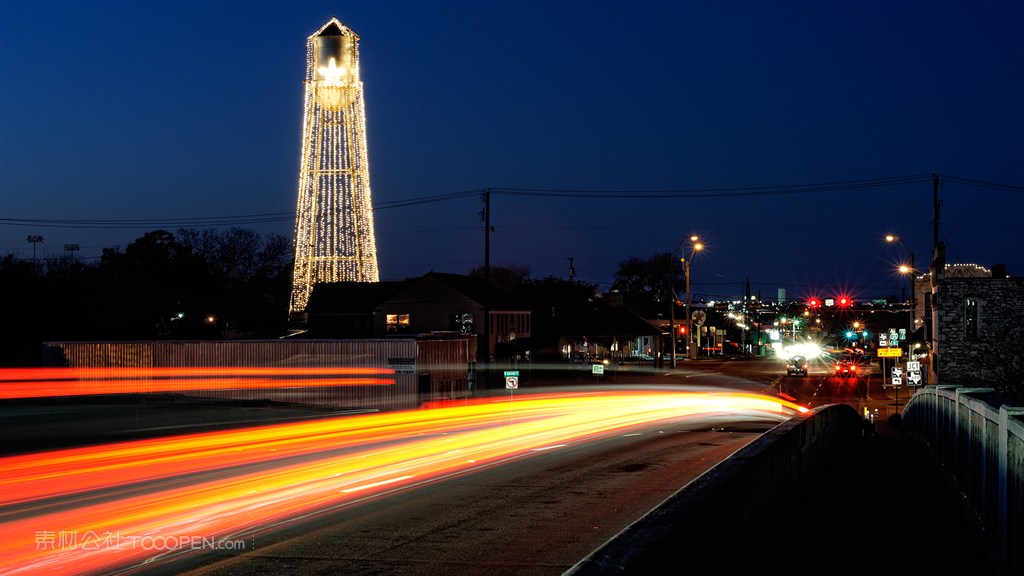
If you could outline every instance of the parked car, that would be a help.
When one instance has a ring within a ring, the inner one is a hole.
[[[807,359],[803,356],[796,355],[798,356],[792,356],[787,362],[787,375],[797,375],[806,376],[808,373],[808,369],[809,365]]]

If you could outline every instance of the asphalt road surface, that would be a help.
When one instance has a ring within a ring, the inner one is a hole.
[[[591,442],[555,449],[478,471],[355,504],[252,536],[250,550],[191,555],[172,563],[146,566],[145,573],[224,575],[261,574],[432,575],[485,574],[546,575],[561,574],[614,535],[721,460],[748,443],[773,424],[714,422],[710,431],[706,422],[678,421]]]

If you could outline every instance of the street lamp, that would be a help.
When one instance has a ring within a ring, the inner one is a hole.
[[[907,353],[909,361],[912,350],[911,340],[915,329],[916,301],[916,294],[914,278],[915,270],[914,256],[913,252],[909,251],[899,238],[892,234],[888,234],[885,238],[888,243],[896,242],[902,249],[909,259],[909,265],[901,264],[898,269],[900,273],[908,276],[910,295],[909,326],[909,332],[907,335]]]
[[[690,273],[692,260],[695,253],[703,249],[703,244],[699,242],[699,237],[695,235],[690,237],[692,247],[689,259],[683,258],[685,277],[686,299],[686,323],[688,327],[687,333],[688,335],[687,346],[688,358],[695,359],[697,354],[697,349],[692,346],[692,319],[691,308]]]
[[[677,365],[676,347],[677,345],[677,337],[675,325],[675,317],[674,310],[677,299],[673,283],[674,261],[675,254],[683,245],[688,240],[684,238],[669,255],[670,314],[671,365],[674,369]],[[686,315],[687,319],[686,324],[690,328],[690,300],[689,277],[689,261],[685,257],[680,259],[684,265],[684,269],[686,281]],[[692,244],[691,255],[691,259],[693,253],[703,248],[703,245],[698,242],[698,237],[694,235],[688,239]],[[690,330],[686,329],[686,334],[690,335]],[[688,340],[687,351],[689,352],[690,348]]]
[[[33,268],[37,268],[36,259],[36,245],[44,241],[44,237],[41,235],[28,235],[26,240],[33,245]]]
[[[71,259],[74,260],[74,253],[80,250],[80,245],[76,243],[65,243],[64,246],[64,250],[69,253]]]

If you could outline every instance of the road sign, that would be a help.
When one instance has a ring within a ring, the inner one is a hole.
[[[888,338],[886,333],[879,333],[879,345],[882,347],[888,347]]]
[[[907,336],[907,331],[905,328],[901,328],[900,330],[899,328],[899,340],[901,341],[905,341]]]
[[[919,386],[922,380],[922,376],[920,371],[908,371],[907,378],[908,382],[908,386]]]
[[[692,314],[692,319],[698,326],[702,326],[706,321],[706,313],[702,310],[695,310]]]
[[[891,380],[891,386],[896,387],[898,387],[902,385],[902,378],[897,377],[893,377]]]
[[[908,373],[921,370],[921,363],[918,361],[907,361],[906,366]]]
[[[899,378],[903,375],[903,371],[902,368],[898,367],[893,367],[891,370],[891,375],[893,379]]]
[[[877,357],[902,357],[902,348],[881,347],[877,349]]]
[[[592,367],[592,373],[595,375],[602,375],[604,372],[604,365],[602,364],[593,364]]]
[[[506,389],[518,389],[519,372],[518,370],[505,370],[504,373]]]

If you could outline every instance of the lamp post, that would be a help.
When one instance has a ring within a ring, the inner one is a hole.
[[[671,365],[674,369],[677,365],[677,356],[676,352],[677,340],[674,309],[676,304],[677,298],[674,287],[674,260],[675,254],[683,245],[687,239],[683,239],[669,255],[669,265],[670,327]],[[686,280],[686,325],[690,327],[690,317],[689,260],[684,257],[680,260],[684,265],[684,272]],[[698,237],[694,235],[689,238],[692,244],[691,255],[696,251],[702,249],[703,245],[698,242]],[[688,341],[687,352],[690,349]],[[685,334],[690,333],[689,328]]]
[[[688,358],[695,359],[698,351],[692,345],[692,324],[691,301],[690,279],[691,273],[691,264],[694,254],[703,248],[703,244],[699,243],[699,237],[695,235],[690,237],[692,247],[689,259],[683,258],[685,278],[686,298],[686,303],[687,347]]]
[[[41,235],[28,235],[26,240],[33,245],[33,266],[34,270],[37,266],[36,259],[36,245],[44,241],[44,237]]]
[[[907,351],[908,361],[911,360],[912,348],[911,341],[915,328],[916,302],[916,292],[914,279],[915,271],[914,253],[909,251],[898,237],[892,234],[888,234],[885,238],[888,243],[896,242],[901,248],[909,259],[909,265],[900,265],[898,269],[900,273],[908,275],[908,281],[910,293],[909,310],[909,331],[907,335]]]

